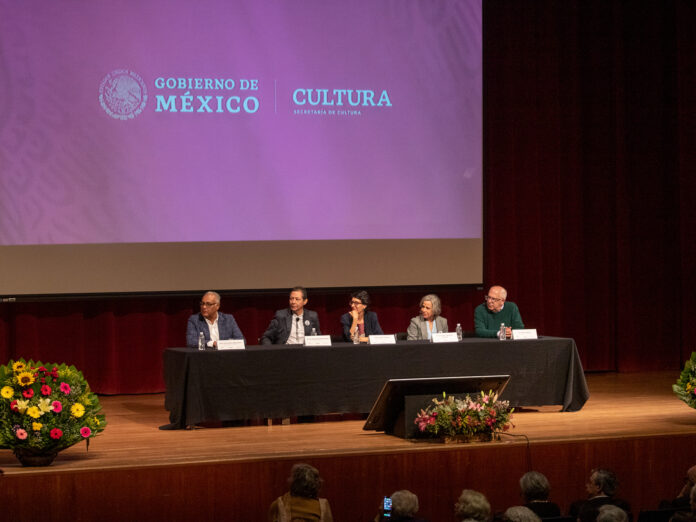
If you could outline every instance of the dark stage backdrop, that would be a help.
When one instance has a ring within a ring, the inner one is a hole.
[[[627,371],[677,368],[696,346],[691,339],[691,321],[696,311],[690,291],[694,286],[696,208],[690,200],[696,189],[696,45],[690,24],[696,17],[696,5],[690,2],[649,2],[644,4],[598,1],[557,2],[484,1],[484,269],[486,285],[497,282],[509,287],[509,299],[519,303],[525,323],[542,334],[575,337],[585,369]],[[0,359],[21,356],[78,364],[97,392],[110,393],[161,391],[162,350],[183,344],[186,318],[196,308],[197,296],[163,296],[98,298],[0,304]],[[234,312],[249,342],[261,335],[274,310],[284,305],[286,292],[229,292],[223,295],[223,311]],[[372,291],[376,310],[386,331],[404,331],[426,288],[385,288]],[[473,287],[438,287],[450,323],[462,322],[465,329],[473,329],[472,314],[484,291]],[[324,331],[338,333],[338,317],[346,310],[347,292],[328,290],[311,292],[309,308],[318,310]],[[423,251],[423,270],[428,271],[428,259],[438,252]]]

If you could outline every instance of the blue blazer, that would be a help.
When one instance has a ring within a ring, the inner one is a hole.
[[[204,332],[206,343],[211,340],[209,328],[208,324],[204,317],[199,313],[191,316],[188,321],[186,338],[188,347],[195,348],[198,346],[198,338],[199,332]],[[225,314],[218,312],[218,327],[220,340],[239,339],[244,339],[243,335],[234,318],[231,314]]]
[[[374,335],[382,335],[383,332],[378,320],[377,313],[370,311],[366,311],[364,318],[365,336]],[[352,324],[352,318],[350,313],[346,313],[341,316],[340,321],[343,328],[343,337],[345,341],[351,341],[350,328]]]
[[[261,344],[285,344],[287,341],[291,332],[293,316],[294,315],[290,309],[283,309],[277,311],[263,335],[261,339]],[[304,309],[303,313],[304,331],[306,336],[310,336],[312,328],[316,329],[317,335],[321,335],[318,316],[316,312]]]

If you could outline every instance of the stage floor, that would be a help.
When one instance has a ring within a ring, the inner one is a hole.
[[[216,428],[199,428],[192,430],[161,431],[157,427],[168,423],[168,413],[164,408],[164,394],[124,396],[105,396],[100,399],[109,424],[103,434],[92,440],[88,452],[82,443],[60,453],[52,466],[45,468],[22,468],[9,450],[0,450],[0,468],[5,476],[93,470],[128,469],[178,465],[286,459],[301,460],[319,457],[397,453],[449,450],[445,445],[410,441],[379,433],[362,430],[363,421],[356,420],[302,424]],[[677,399],[670,388],[679,374],[675,372],[621,374],[607,373],[586,375],[591,396],[581,412],[560,412],[558,407],[529,408],[514,414],[512,435],[526,435],[531,445],[545,443],[696,434],[696,412]],[[502,445],[524,444],[521,438],[503,437]]]

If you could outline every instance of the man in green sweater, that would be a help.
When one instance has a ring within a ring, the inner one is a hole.
[[[510,338],[512,334],[512,329],[524,329],[524,327],[519,310],[516,304],[512,302],[506,302],[507,292],[502,286],[492,286],[485,297],[485,302],[476,307],[474,315],[474,321],[476,336],[481,337],[496,338],[500,330],[501,323],[504,323],[506,327],[506,337]]]

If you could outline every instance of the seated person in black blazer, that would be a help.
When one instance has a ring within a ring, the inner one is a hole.
[[[531,471],[524,474],[519,481],[522,495],[524,499],[526,507],[530,509],[541,518],[557,517],[561,516],[560,509],[558,505],[548,500],[550,489],[550,484],[546,476],[539,472],[535,471]]]
[[[601,506],[609,504],[619,507],[627,513],[629,522],[633,520],[629,503],[624,500],[615,497],[615,493],[618,486],[617,478],[613,471],[605,469],[596,469],[591,472],[590,478],[586,485],[586,488],[589,495],[589,499],[573,502],[570,507],[569,515],[581,522],[595,522]]]
[[[340,320],[343,330],[343,337],[345,341],[350,341],[358,334],[360,342],[368,342],[368,335],[382,335],[383,332],[375,312],[366,310],[370,304],[370,297],[366,290],[361,290],[351,294],[350,306],[351,310],[341,316]]]
[[[312,334],[312,329],[315,329],[317,335],[321,335],[319,322],[317,313],[304,308],[308,301],[306,289],[298,286],[291,289],[289,297],[289,308],[278,310],[261,338],[261,344],[304,344],[304,337]]]

